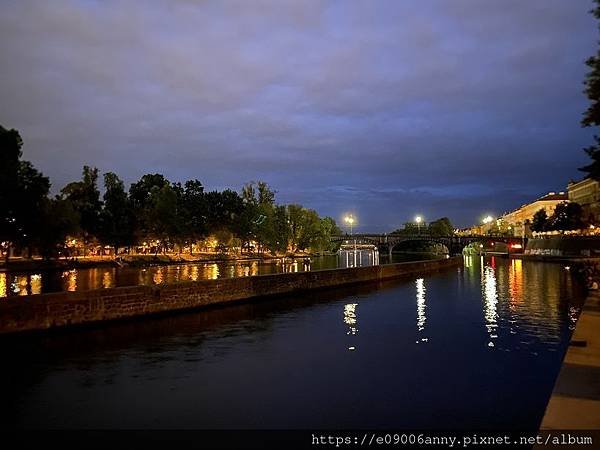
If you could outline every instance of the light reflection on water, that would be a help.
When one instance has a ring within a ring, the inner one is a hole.
[[[508,351],[525,350],[544,342],[548,351],[556,351],[560,341],[557,336],[565,322],[564,312],[559,307],[566,292],[574,290],[572,278],[563,271],[560,264],[526,262],[519,259],[478,258],[478,263],[474,262],[471,256],[465,256],[464,272],[474,277],[474,269],[479,266],[481,285],[481,294],[485,330],[489,338],[487,345],[491,347],[500,346],[500,350]],[[580,311],[580,307],[570,306],[567,317],[569,330],[573,330]]]
[[[497,338],[497,305],[498,301],[497,286],[497,281],[495,275],[494,268],[489,265],[481,264],[482,290],[484,305],[484,315],[486,323],[486,328],[490,338],[488,346],[493,347],[494,345],[493,340]]]
[[[144,268],[126,267],[119,268],[107,267],[76,269],[62,271],[47,271],[33,274],[5,272],[0,272],[0,297],[37,294],[46,292],[87,290],[120,286],[141,285],[154,285],[184,281],[251,276],[266,274],[297,272],[337,267],[337,261],[335,256],[297,260],[254,261],[191,264],[152,266]]]
[[[139,285],[154,285],[184,281],[195,281],[203,279],[229,278],[281,273],[289,273],[343,267],[354,267],[354,260],[349,259],[351,252],[338,255],[291,259],[287,258],[266,261],[252,260],[234,262],[228,261],[209,263],[196,263],[147,267],[143,268],[131,267],[106,267],[75,269],[62,271],[50,270],[37,273],[0,272],[0,298],[10,296],[27,295],[61,291],[82,291],[94,289]],[[378,253],[370,250],[358,250],[356,260],[357,266],[366,266],[380,263]],[[394,255],[393,262],[398,262],[431,258],[431,255]]]
[[[77,340],[72,334],[40,336],[0,346],[5,365],[0,377],[8,377],[13,386],[3,401],[14,412],[10,417],[18,426],[164,428],[355,428],[430,429],[537,430],[581,304],[582,292],[560,265],[497,258],[482,259],[465,259],[465,267],[402,281],[382,283],[380,287],[359,286],[166,317],[116,324],[98,329],[77,331]],[[193,277],[194,266],[179,268],[179,277]],[[196,269],[201,277],[215,270],[209,267]],[[173,271],[162,266],[163,280]],[[217,265],[219,275],[231,268]]]
[[[416,292],[417,314],[417,327],[418,333],[420,337],[416,342],[428,342],[428,339],[425,335],[424,331],[427,318],[426,317],[426,295],[425,280],[422,278],[418,278],[416,281]]]
[[[0,297],[35,294],[60,291],[75,291],[136,285],[154,285],[184,281],[251,276],[269,274],[299,272],[339,267],[340,261],[338,255],[295,259],[285,258],[265,261],[253,260],[233,262],[197,263],[175,265],[153,266],[143,268],[129,267],[112,268],[108,267],[74,269],[62,271],[46,271],[34,274],[6,272],[0,272]],[[380,261],[373,258],[373,252],[359,252],[362,265],[371,265]]]

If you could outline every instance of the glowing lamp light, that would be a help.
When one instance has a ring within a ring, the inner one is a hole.
[[[511,248],[516,249],[522,249],[522,245],[517,243],[511,245]]]

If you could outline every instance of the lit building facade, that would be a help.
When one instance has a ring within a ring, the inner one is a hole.
[[[531,222],[535,213],[541,209],[545,210],[548,217],[552,215],[557,205],[569,200],[569,195],[564,192],[555,193],[551,192],[531,203],[523,205],[517,209],[503,215],[499,220],[503,225],[511,228],[513,236],[523,236],[528,235],[529,231],[526,224]]]

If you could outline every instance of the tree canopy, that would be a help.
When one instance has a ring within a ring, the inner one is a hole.
[[[582,126],[587,127],[600,125],[600,48],[597,53],[589,58],[585,63],[590,69],[586,76],[584,83],[585,87],[584,91],[590,102],[590,104],[584,114],[581,122]],[[596,134],[594,137],[594,144],[584,149],[592,161],[587,165],[578,169],[586,173],[593,179],[600,180],[600,139]],[[600,0],[594,0],[595,6],[591,12],[596,19],[600,19]]]
[[[230,189],[207,191],[198,179],[187,180],[183,183],[172,182],[160,173],[145,174],[127,190],[123,182],[116,173],[108,172],[103,175],[103,196],[98,185],[100,174],[96,167],[83,166],[81,179],[67,184],[54,199],[49,197],[50,181],[29,162],[21,159],[23,143],[18,131],[0,128],[0,241],[14,248],[36,251],[43,256],[52,257],[63,251],[66,235],[80,239],[86,244],[99,244],[117,249],[152,242],[157,251],[169,249],[178,250],[213,235],[219,242],[220,249],[226,250],[233,245],[258,252],[283,253],[289,251],[323,251],[331,248],[329,235],[341,233],[332,217],[320,218],[316,211],[297,205],[278,205],[275,200],[276,191],[263,181],[247,183],[239,193]]]

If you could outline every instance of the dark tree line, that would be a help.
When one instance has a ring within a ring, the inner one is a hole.
[[[86,248],[93,243],[118,249],[129,248],[152,241],[156,251],[180,251],[210,236],[215,237],[222,252],[234,247],[261,252],[280,253],[310,250],[315,251],[330,250],[329,235],[341,233],[331,217],[320,218],[316,211],[297,205],[279,205],[275,203],[275,192],[264,182],[247,183],[240,194],[230,189],[206,192],[200,180],[188,180],[184,184],[171,182],[160,174],[145,174],[126,191],[123,181],[114,172],[105,173],[102,178],[104,193],[100,193],[98,169],[84,165],[81,179],[68,184],[54,197],[50,197],[50,181],[29,162],[21,159],[23,142],[17,130],[0,127],[0,242],[7,257],[9,247],[26,252],[31,256],[34,252],[46,257],[54,257],[64,252],[65,241],[68,236],[80,239]]]
[[[582,207],[578,203],[572,202],[564,202],[557,205],[551,216],[548,216],[544,208],[537,211],[532,218],[531,226],[531,230],[536,232],[551,231],[559,231],[578,230],[583,228],[585,224],[582,218],[583,214]]]
[[[585,111],[581,122],[582,126],[587,127],[600,125],[600,48],[595,55],[590,57],[585,63],[590,69],[586,76],[584,83],[585,87],[584,91],[590,102],[589,108]],[[600,181],[600,137],[595,134],[594,139],[595,143],[589,147],[584,149],[592,161],[587,165],[579,169],[580,170],[587,173],[592,178]],[[593,0],[596,6],[591,12],[596,19],[600,19],[600,0]]]
[[[412,235],[421,234],[431,236],[450,236],[454,234],[454,228],[449,218],[443,217],[426,224],[420,225],[414,222],[409,222],[405,223],[403,228],[393,231],[392,234],[405,234]]]

